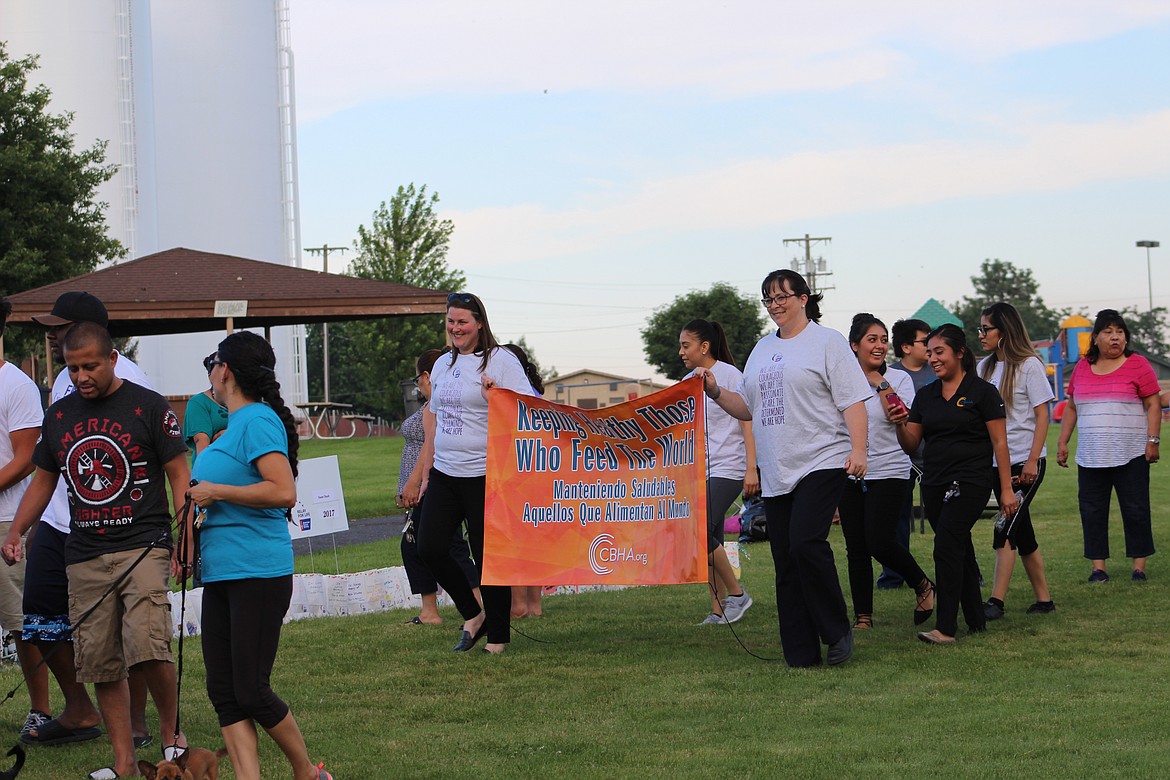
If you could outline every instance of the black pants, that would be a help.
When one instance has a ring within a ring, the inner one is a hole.
[[[839,507],[842,529],[846,544],[850,588],[855,614],[872,616],[874,582],[871,558],[896,572],[904,580],[916,589],[927,576],[908,549],[898,542],[896,533],[906,495],[912,487],[914,481],[907,479],[883,479],[860,482],[848,480],[843,491]]]
[[[448,554],[452,536],[456,527],[466,518],[469,544],[482,584],[484,528],[485,477],[452,477],[432,468],[423,502],[422,522],[419,528],[418,543],[420,553],[439,583],[452,599],[465,620],[473,618],[482,611],[460,566]],[[488,643],[508,643],[510,638],[511,587],[482,585],[483,610],[486,614],[487,638]]]
[[[412,594],[435,594],[438,589],[438,584],[432,572],[423,560],[419,551],[417,539],[421,522],[421,508],[415,508],[415,538],[411,542],[404,533],[401,543],[401,554]],[[471,587],[479,587],[479,574],[471,558],[468,544],[464,536],[461,523],[454,528],[448,550],[450,556],[459,566]]]
[[[280,577],[219,581],[204,584],[202,610],[202,646],[206,671],[206,688],[222,728],[250,718],[267,730],[281,723],[289,711],[288,705],[278,697],[270,687],[270,677],[277,651],[283,619],[288,610],[292,592],[292,574]]]
[[[846,478],[842,468],[811,472],[802,479],[790,494],[764,498],[769,537],[776,573],[777,608],[781,644],[786,662],[793,667],[815,666],[821,663],[821,644],[833,644],[850,631],[850,625],[828,536]]]
[[[968,483],[959,483],[959,495],[943,501],[948,486],[923,486],[923,497],[927,517],[935,533],[934,557],[936,580],[936,628],[941,634],[956,636],[958,612],[961,606],[968,629],[974,632],[985,630],[986,622],[979,582],[979,572],[972,539],[972,531],[991,495],[991,487],[981,487]]]

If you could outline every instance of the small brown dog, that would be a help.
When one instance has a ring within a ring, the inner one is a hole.
[[[190,748],[173,761],[164,760],[155,765],[140,759],[138,764],[140,772],[149,780],[218,780],[219,760],[228,754],[225,747],[215,752],[200,748]]]

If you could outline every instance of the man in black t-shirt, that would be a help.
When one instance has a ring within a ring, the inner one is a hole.
[[[77,391],[54,404],[47,411],[41,439],[34,452],[35,476],[12,524],[18,533],[32,524],[45,509],[60,476],[65,475],[70,501],[70,532],[65,549],[78,681],[93,683],[114,752],[113,777],[137,773],[130,718],[130,704],[127,677],[129,666],[141,671],[155,697],[164,740],[174,736],[177,711],[175,671],[170,649],[171,621],[168,593],[172,543],[164,479],[169,481],[177,510],[181,506],[190,477],[182,434],[176,415],[162,396],[114,375],[117,354],[105,329],[91,323],[79,323],[65,336],[65,361]],[[22,550],[8,537],[0,551],[6,560],[19,560]],[[124,574],[124,579],[103,599],[108,589]]]

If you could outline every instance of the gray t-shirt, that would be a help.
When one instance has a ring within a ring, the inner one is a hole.
[[[743,381],[736,390],[745,400],[753,416],[753,433],[756,443],[763,495],[769,497],[790,494],[802,478],[814,471],[842,467],[851,450],[851,443],[842,412],[849,406],[866,400],[873,392],[847,341],[840,333],[811,322],[797,336],[782,340],[775,331],[757,342],[746,364]]]
[[[1035,408],[1056,399],[1048,381],[1044,365],[1039,358],[1029,358],[1018,368],[1013,385],[1011,403],[1005,402],[1008,447],[1012,465],[1025,463],[1030,453],[1036,428]],[[997,390],[1001,390],[1004,367],[1003,362],[998,362],[988,380]],[[990,355],[981,361],[976,374],[982,376],[985,363],[990,359]],[[1046,446],[1042,446],[1039,457],[1046,457]]]

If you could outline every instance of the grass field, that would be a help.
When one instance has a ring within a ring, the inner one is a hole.
[[[273,685],[292,705],[313,753],[339,778],[422,778],[787,777],[1162,777],[1170,764],[1168,717],[1170,651],[1162,621],[1170,603],[1170,571],[1153,556],[1148,584],[1130,583],[1116,511],[1112,525],[1112,582],[1089,586],[1076,507],[1075,472],[1053,464],[1032,508],[1058,612],[1026,617],[1032,597],[1021,568],[1007,600],[1008,614],[984,633],[943,649],[915,641],[910,590],[877,592],[875,630],[858,635],[855,657],[841,668],[791,671],[779,660],[772,563],[766,544],[749,546],[743,579],[757,603],[734,628],[696,625],[709,605],[703,586],[656,587],[547,598],[544,618],[521,621],[507,655],[451,654],[460,619],[447,609],[443,627],[403,625],[411,612],[304,621],[285,626]],[[111,758],[101,740],[70,747],[31,749],[22,780],[82,777]],[[182,720],[196,745],[222,744],[205,696],[199,643],[187,641]],[[371,497],[389,481],[370,440],[336,444],[344,456],[351,445]],[[340,548],[343,571],[395,563],[396,542]],[[1170,488],[1162,463],[1152,469],[1155,539],[1165,544]],[[265,779],[291,776],[270,740],[260,740]],[[6,706],[0,723],[13,735],[27,708],[22,690]],[[981,567],[991,577],[990,523],[981,522],[976,537]],[[930,537],[916,534],[911,547],[930,571]],[[844,584],[844,548],[837,528],[831,536]],[[4,667],[0,681],[6,691],[19,681],[15,668]],[[354,478],[345,458],[346,492]]]

